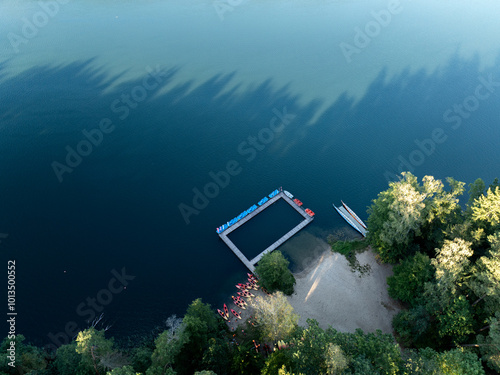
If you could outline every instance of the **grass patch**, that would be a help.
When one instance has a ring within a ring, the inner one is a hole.
[[[358,252],[363,252],[359,250],[365,250],[368,245],[364,240],[354,240],[352,241],[336,241],[331,243],[331,247],[334,252],[337,252],[347,257],[353,255],[354,255]]]
[[[371,268],[369,264],[361,265],[357,259],[356,254],[364,252],[368,248],[369,244],[364,240],[338,240],[333,236],[329,236],[328,241],[330,245],[333,252],[339,253],[345,256],[350,265],[352,272],[360,272],[360,277],[370,272]]]

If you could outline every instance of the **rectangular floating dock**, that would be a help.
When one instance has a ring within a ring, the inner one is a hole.
[[[264,255],[274,250],[281,245],[306,226],[313,221],[313,217],[309,216],[304,210],[299,207],[288,197],[282,192],[279,193],[260,206],[255,210],[221,233],[219,233],[219,236],[226,244],[245,265],[253,273],[255,269],[255,265],[262,257]],[[283,199],[300,214],[304,217],[304,220],[274,243],[250,261],[228,237],[230,233],[273,204],[280,199]]]

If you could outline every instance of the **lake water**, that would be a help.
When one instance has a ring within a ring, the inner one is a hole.
[[[115,337],[146,335],[173,313],[182,315],[190,302],[199,296],[216,307],[224,302],[248,271],[220,240],[214,230],[280,186],[296,194],[317,217],[299,236],[323,237],[347,225],[330,206],[343,200],[365,220],[367,206],[400,170],[411,170],[419,177],[429,174],[442,179],[451,176],[468,183],[481,176],[487,183],[500,174],[500,46],[498,18],[500,3],[493,1],[301,1],[148,1],[104,2],[90,1],[4,1],[0,3],[0,254],[5,265],[10,258],[16,260],[16,329],[38,345],[63,341],[104,311],[103,323]],[[239,245],[255,252],[301,220],[284,207],[277,207],[234,234]],[[316,246],[303,241],[304,260]],[[276,233],[268,229],[276,222]]]

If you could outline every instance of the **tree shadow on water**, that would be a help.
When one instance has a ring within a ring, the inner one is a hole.
[[[37,66],[10,77],[5,72],[9,62],[0,63],[0,177],[0,232],[10,233],[8,239],[2,241],[2,259],[16,256],[30,280],[20,281],[20,311],[38,311],[37,318],[27,313],[19,328],[31,339],[46,340],[47,334],[65,328],[63,322],[74,320],[83,325],[74,308],[108,284],[111,270],[127,266],[135,276],[137,286],[118,296],[105,308],[108,315],[119,318],[114,331],[129,334],[145,332],[172,313],[183,314],[187,305],[199,296],[212,303],[222,282],[210,275],[225,273],[228,268],[241,266],[229,253],[214,261],[221,244],[212,245],[215,228],[247,207],[236,207],[230,202],[240,202],[242,186],[290,186],[304,194],[316,214],[315,226],[331,227],[331,200],[341,197],[360,213],[387,183],[385,173],[397,174],[401,155],[408,161],[411,151],[420,149],[415,141],[430,138],[435,128],[442,129],[448,140],[436,145],[420,165],[410,165],[417,175],[444,173],[471,182],[477,177],[492,178],[491,162],[500,160],[500,151],[495,143],[500,137],[499,115],[500,87],[492,85],[493,92],[455,128],[442,117],[455,103],[462,104],[489,75],[500,83],[500,62],[481,72],[478,57],[465,60],[456,55],[434,72],[406,70],[390,78],[383,68],[360,99],[344,92],[318,116],[325,97],[304,103],[288,84],[279,88],[271,78],[246,89],[237,82],[238,72],[220,73],[203,82],[179,79],[180,66],[166,67],[160,72],[127,80],[127,72],[112,75],[92,59],[55,67]],[[226,191],[186,226],[177,208],[179,202],[191,203],[193,187],[202,187],[209,181],[208,172],[224,169],[229,159],[237,160],[244,170]],[[276,113],[296,116],[252,159],[238,151],[241,144],[268,127]],[[52,166],[55,161],[67,165],[68,147],[74,150],[95,129],[101,129],[102,139],[94,132],[96,145],[59,182]],[[103,134],[100,125],[103,119],[110,119],[113,130]],[[158,285],[168,285],[168,291],[157,298]],[[72,271],[62,280],[62,269]],[[189,278],[179,276],[188,271]]]

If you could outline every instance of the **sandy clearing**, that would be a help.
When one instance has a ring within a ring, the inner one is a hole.
[[[340,254],[333,253],[327,243],[323,241],[324,250],[309,267],[295,275],[297,281],[294,294],[288,298],[296,313],[300,315],[299,325],[305,326],[308,318],[316,319],[321,327],[326,329],[330,325],[341,332],[354,332],[357,327],[366,332],[372,332],[379,329],[386,333],[392,333],[391,319],[399,310],[397,302],[390,298],[387,292],[386,278],[392,274],[392,267],[388,265],[379,265],[376,261],[372,249],[358,255],[358,260],[361,265],[367,264],[371,265],[371,272],[359,278],[359,273],[353,273],[345,257]]]

